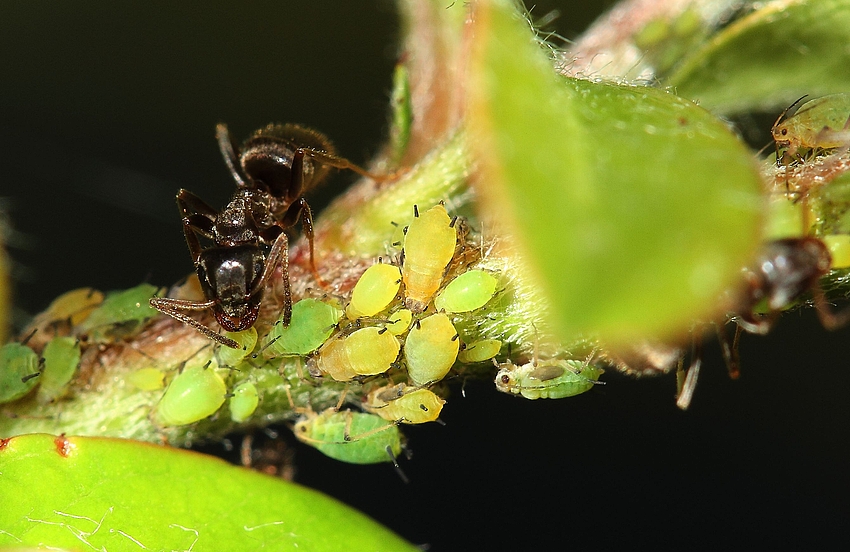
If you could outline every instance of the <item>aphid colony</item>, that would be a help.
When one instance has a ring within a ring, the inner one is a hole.
[[[225,416],[235,424],[267,423],[269,412],[262,408],[264,397],[272,387],[286,386],[296,436],[329,456],[354,463],[391,461],[401,450],[403,439],[398,425],[436,422],[445,403],[445,380],[454,371],[458,375],[493,373],[494,360],[504,348],[502,341],[457,329],[472,326],[476,317],[488,316],[490,299],[502,292],[498,273],[476,267],[482,251],[467,243],[464,222],[450,217],[442,203],[420,213],[416,208],[392,261],[379,261],[366,269],[346,296],[315,293],[292,304],[289,324],[284,324],[284,312],[276,323],[221,335],[238,347],[216,344],[177,367],[158,368],[155,361],[124,376],[125,385],[138,391],[162,394],[147,418],[163,431]],[[132,334],[157,312],[147,305],[157,288],[145,285],[105,297],[94,290],[77,290],[60,297],[33,323],[35,347],[13,342],[0,349],[1,402],[10,402],[34,393],[43,403],[60,399],[77,371],[80,358],[90,344],[114,342]],[[590,389],[601,371],[587,361],[536,359],[519,367],[506,361],[499,365],[498,390],[531,399],[568,397]],[[311,395],[289,395],[289,388],[309,388],[324,380],[336,395],[335,406],[313,411]]]

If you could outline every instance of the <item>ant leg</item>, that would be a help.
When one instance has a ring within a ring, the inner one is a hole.
[[[702,360],[702,340],[696,336],[692,334],[692,342],[691,363],[689,367],[685,378],[677,397],[676,403],[679,408],[683,410],[687,410],[691,402],[692,398],[697,382]]]
[[[813,291],[814,302],[818,316],[823,326],[828,330],[835,330],[844,326],[850,321],[850,308],[846,308],[838,313],[833,312],[829,303],[826,298],[823,289],[818,284]]]
[[[283,325],[288,327],[291,321],[292,307],[292,298],[290,281],[289,276],[288,243],[288,239],[285,232],[281,232],[275,240],[266,261],[263,274],[255,287],[251,292],[252,295],[257,292],[271,280],[272,274],[278,263],[281,267],[283,286],[284,284],[284,302]]]
[[[247,186],[238,169],[239,165],[239,161],[236,154],[236,150],[230,137],[227,126],[220,122],[216,127],[216,137],[221,153],[228,168],[238,187],[243,189]]]
[[[312,212],[306,200],[302,197],[292,202],[284,216],[280,222],[280,227],[287,228],[293,226],[297,223],[300,218],[304,235],[308,242],[310,259],[310,269],[317,283],[321,288],[326,289],[330,288],[330,284],[321,277],[318,271],[315,260],[314,236]]]
[[[208,309],[214,305],[215,301],[210,301],[200,302],[180,299],[155,297],[150,300],[150,305],[158,311],[194,328],[210,339],[215,341],[230,348],[239,349],[240,345],[235,341],[221,335],[182,312],[183,311],[199,311]]]
[[[743,328],[738,324],[736,325],[734,338],[730,344],[728,337],[725,331],[721,326],[715,324],[715,329],[730,379],[737,380],[740,375],[740,363],[738,347],[739,347],[739,339]]]

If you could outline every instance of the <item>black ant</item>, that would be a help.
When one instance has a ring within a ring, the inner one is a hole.
[[[237,185],[237,190],[223,210],[217,211],[191,192],[181,189],[177,196],[185,237],[206,301],[198,301],[169,298],[152,298],[151,305],[159,311],[193,327],[209,338],[229,347],[239,348],[236,342],[217,333],[188,315],[186,311],[211,310],[221,327],[227,331],[240,331],[250,328],[257,319],[264,290],[276,266],[280,263],[284,288],[283,324],[289,325],[292,301],[289,278],[288,239],[285,231],[300,221],[309,244],[311,269],[320,285],[324,285],[316,269],[314,257],[312,212],[302,194],[314,187],[326,178],[330,167],[348,169],[365,176],[376,178],[360,167],[336,155],[331,142],[321,133],[293,124],[272,124],[255,132],[245,143],[240,153],[232,142],[226,124],[216,126],[217,141],[225,162]],[[213,242],[209,247],[202,247],[199,236]]]

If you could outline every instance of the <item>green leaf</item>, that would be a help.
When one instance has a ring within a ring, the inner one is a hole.
[[[785,105],[805,94],[818,96],[850,89],[850,8],[849,0],[784,0],[771,2],[727,27],[681,63],[665,83],[673,87],[682,96],[697,100],[704,107],[721,113],[733,113],[756,109],[767,109]]]
[[[565,339],[579,332],[598,332],[606,341],[629,340],[642,336],[663,336],[687,330],[692,320],[717,315],[718,298],[735,280],[759,243],[762,203],[759,178],[750,152],[717,118],[691,102],[660,90],[559,78],[523,20],[507,2],[482,3],[476,15],[470,92],[471,145],[484,174],[477,189],[500,219],[510,225],[506,234],[516,236],[551,304],[551,310]]]
[[[0,496],[4,497],[0,515],[0,545],[24,545],[106,550],[221,550],[294,549],[317,551],[356,550],[413,551],[417,549],[363,515],[315,491],[195,453],[136,442],[101,438],[63,437],[35,434],[0,441]]]

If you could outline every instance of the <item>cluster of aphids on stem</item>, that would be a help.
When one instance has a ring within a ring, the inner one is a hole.
[[[736,323],[734,337],[731,341],[716,321],[709,324],[715,327],[730,374],[735,379],[739,373],[737,347],[741,331],[763,335],[771,329],[781,312],[798,303],[810,292],[822,324],[828,329],[838,328],[850,321],[850,311],[834,312],[828,303],[820,281],[832,270],[850,268],[850,228],[824,232],[825,220],[811,213],[828,212],[834,220],[845,212],[848,198],[842,197],[836,202],[845,205],[839,214],[827,203],[836,199],[824,200],[818,195],[828,188],[830,181],[850,169],[847,154],[850,147],[850,95],[835,94],[805,102],[790,118],[785,116],[803,97],[781,113],[771,130],[776,145],[776,159],[765,171],[769,192],[778,195],[784,212],[790,211],[791,224],[768,236],[751,266],[743,270],[743,287],[732,297],[729,310],[724,319]],[[623,371],[637,375],[668,372],[677,366],[682,374],[683,346],[644,342],[616,353],[609,353],[608,358]],[[686,377],[681,378],[677,405],[686,409],[690,403],[701,362],[699,330],[706,325],[702,324],[693,330],[692,358]]]

